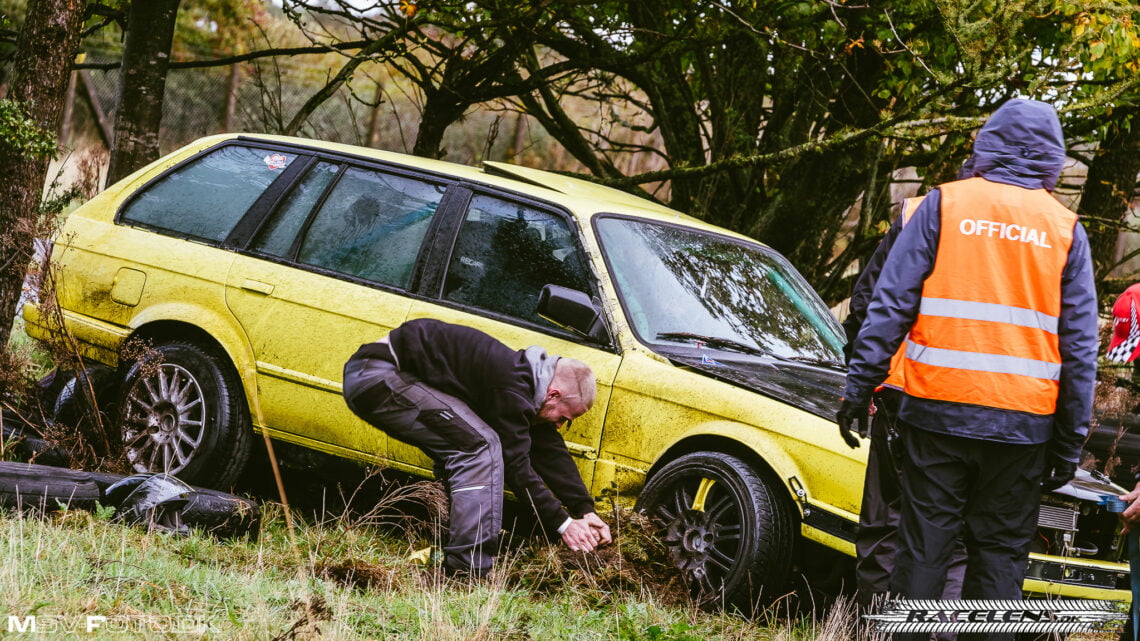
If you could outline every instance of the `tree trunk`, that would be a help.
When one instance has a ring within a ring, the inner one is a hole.
[[[412,151],[414,155],[427,158],[440,159],[446,155],[446,150],[442,148],[443,137],[448,127],[461,117],[469,104],[455,99],[448,90],[429,90],[425,89],[426,98],[419,125],[417,138]]]
[[[1089,168],[1078,210],[1085,222],[1089,237],[1096,278],[1098,285],[1116,265],[1115,249],[1120,230],[1131,211],[1132,195],[1137,184],[1137,176],[1140,171],[1140,122],[1136,118],[1140,110],[1131,108],[1119,111],[1112,121]]]
[[[18,41],[8,98],[19,102],[42,131],[57,132],[67,89],[71,62],[77,52],[86,4],[85,0],[29,0],[25,22]],[[39,205],[47,174],[49,157],[32,158],[15,151],[0,139],[0,232],[0,349],[8,343],[25,274],[33,253],[33,238],[39,218]]]
[[[108,172],[108,184],[115,182],[159,157],[159,131],[161,123],[164,90],[179,0],[147,0],[132,2],[128,19],[128,27],[120,76],[120,91],[115,123],[115,135]]]

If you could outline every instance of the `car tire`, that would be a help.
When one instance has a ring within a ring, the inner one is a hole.
[[[201,529],[220,538],[236,538],[251,534],[256,539],[260,529],[260,508],[255,501],[235,495],[202,488],[195,488],[195,492],[189,495],[187,504],[182,511],[182,521],[188,526]]]
[[[780,494],[778,483],[766,477],[740,458],[720,452],[697,452],[684,455],[666,464],[648,480],[638,500],[637,509],[663,526],[663,539],[672,562],[680,569],[694,596],[702,603],[715,603],[749,612],[784,595],[790,577],[795,539],[795,520],[791,506]]]
[[[72,509],[94,510],[102,497],[102,490],[86,472],[57,467],[15,462],[0,462],[0,506],[24,509],[51,511],[63,508]]]
[[[112,406],[117,385],[116,370],[103,365],[95,364],[87,367],[80,373],[57,370],[54,375],[58,381],[52,385],[60,389],[52,400],[50,417],[52,422],[73,428],[95,447],[98,456],[106,455],[107,441],[114,435],[105,433],[101,428],[108,429],[113,423],[114,414]]]
[[[207,488],[192,486],[193,492],[188,494],[186,503],[181,512],[181,522],[190,527],[203,530],[220,538],[236,538],[252,534],[256,538],[260,528],[260,506],[255,500]],[[121,474],[94,472],[85,472],[96,484],[105,495],[108,488],[128,477]],[[108,499],[107,504],[112,504]]]
[[[238,478],[248,459],[252,441],[252,430],[241,381],[227,359],[213,350],[188,342],[168,342],[154,346],[145,356],[129,364],[123,377],[119,403],[120,426],[128,465],[136,472],[165,472],[192,484],[228,490]]]

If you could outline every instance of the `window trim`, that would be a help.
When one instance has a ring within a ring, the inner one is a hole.
[[[269,213],[275,210],[294,190],[300,182],[300,177],[306,174],[317,161],[314,156],[299,156],[298,161],[304,158],[304,162],[293,162],[286,170],[289,176],[282,175],[282,179],[288,178],[288,182],[280,184],[276,181],[269,186],[239,221],[224,242],[223,246],[233,248],[248,245],[259,232],[269,217]]]

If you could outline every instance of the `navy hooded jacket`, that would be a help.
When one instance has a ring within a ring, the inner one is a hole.
[[[1097,351],[1097,309],[1093,273],[1087,237],[1079,221],[1076,225],[1061,283],[1062,305],[1058,333],[1062,362],[1057,412],[1048,416],[997,408],[904,396],[898,417],[908,425],[934,432],[1003,443],[1036,444],[1051,442],[1051,456],[1077,462],[1091,415]],[[882,269],[867,314],[854,345],[844,394],[845,398],[860,403],[868,401],[874,388],[885,379],[891,358],[913,324],[918,313],[924,282],[932,271],[938,248],[941,223],[941,192],[936,188],[926,197],[899,236]],[[1054,189],[1066,158],[1060,123],[1052,106],[1038,101],[1010,100],[988,119],[975,141],[973,175],[991,181],[1031,189]]]

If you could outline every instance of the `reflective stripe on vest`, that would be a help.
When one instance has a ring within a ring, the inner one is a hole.
[[[1058,317],[1027,309],[998,304],[923,297],[921,304],[920,313],[932,316],[999,322],[1042,330],[1056,335],[1059,321]]]
[[[906,345],[906,358],[919,363],[970,371],[1011,374],[1058,381],[1060,376],[1061,364],[1012,356],[956,351],[921,345],[907,340]]]
[[[904,390],[911,396],[1047,415],[1055,412],[1061,366],[1058,326],[1061,309],[1060,284],[1077,218],[1044,190],[1028,190],[975,178],[941,185],[941,231],[934,267],[923,286],[921,306],[907,341]]]
[[[902,390],[904,386],[904,374],[903,361],[906,350],[906,340],[891,358],[889,372],[887,378],[883,381],[882,386]],[[900,212],[901,226],[905,227],[925,196],[903,199]]]

